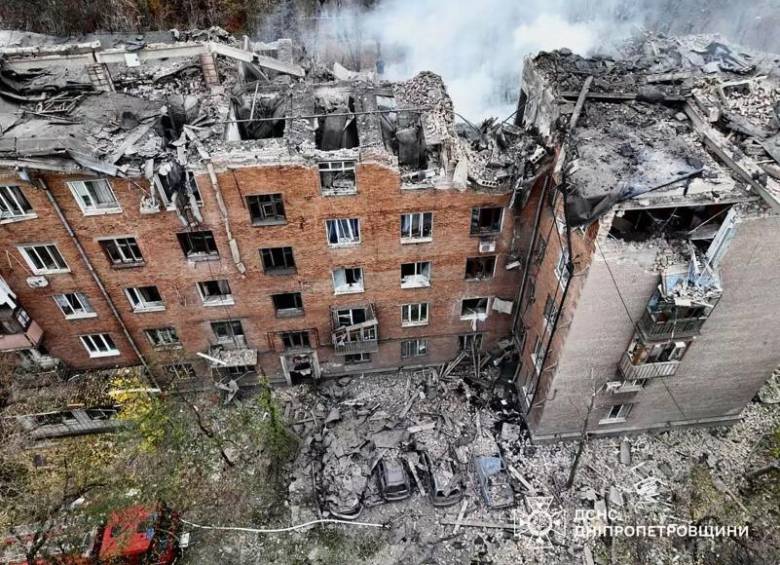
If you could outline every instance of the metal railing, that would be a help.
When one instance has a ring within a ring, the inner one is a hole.
[[[638,326],[643,335],[649,340],[666,340],[674,338],[683,338],[697,336],[707,317],[686,318],[663,320],[657,320],[652,312],[647,308],[638,323]]]
[[[618,367],[621,374],[625,381],[631,381],[641,379],[674,376],[680,361],[671,361],[652,363],[648,363],[636,365],[632,363],[628,353],[624,353]]]

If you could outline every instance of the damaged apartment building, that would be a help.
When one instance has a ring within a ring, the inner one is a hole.
[[[440,77],[427,72],[397,84],[381,80],[374,67],[347,70],[342,61],[304,58],[288,39],[263,44],[206,32],[155,35],[155,43],[132,38],[66,44],[39,42],[0,49],[0,237],[4,306],[0,350],[15,353],[27,365],[63,365],[79,370],[144,364],[161,380],[215,376],[243,383],[261,373],[275,383],[298,383],[327,376],[442,364],[464,351],[491,350],[512,331],[512,303],[522,276],[512,205],[546,152],[513,124],[456,125],[451,103]]]
[[[623,58],[581,58],[565,50],[540,54],[525,63],[517,122],[537,133],[556,156],[546,180],[532,191],[518,221],[527,254],[515,312],[515,338],[522,353],[515,378],[531,435],[538,441],[693,425],[733,423],[780,362],[780,262],[780,69],[775,56],[741,52],[708,37],[671,38],[649,36],[630,44]]]

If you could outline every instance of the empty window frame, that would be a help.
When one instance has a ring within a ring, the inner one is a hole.
[[[146,337],[154,347],[172,347],[181,345],[176,329],[172,327],[166,327],[164,328],[157,328],[145,330]]]
[[[191,379],[196,377],[196,373],[191,363],[174,363],[163,366],[163,368],[167,376],[172,379]]]
[[[496,256],[492,255],[490,256],[469,257],[466,261],[466,265],[465,280],[483,280],[492,278],[494,275],[496,260]]]
[[[241,344],[245,343],[245,337],[242,325],[239,320],[211,321],[211,327],[218,343],[236,343]]]
[[[482,349],[483,339],[483,334],[479,333],[474,333],[470,334],[466,334],[458,336],[459,344],[459,349],[465,351],[471,351],[472,347],[474,347],[478,350]]]
[[[278,275],[295,274],[296,268],[292,247],[278,247],[274,248],[266,248],[260,249],[260,254],[264,272],[270,275]]]
[[[79,336],[82,343],[89,354],[89,356],[94,358],[99,357],[118,356],[120,353],[111,336],[107,333],[98,333]]]
[[[353,308],[345,308],[336,310],[336,318],[338,327],[360,324],[368,320],[368,316],[367,309],[363,307],[357,307]]]
[[[421,261],[412,263],[405,263],[401,265],[401,288],[411,288],[428,287],[431,283],[431,261]]]
[[[540,373],[543,367],[545,348],[544,341],[540,336],[536,336],[531,356],[537,374]]]
[[[409,340],[405,340],[401,341],[401,358],[406,359],[406,358],[423,356],[428,353],[428,341],[425,339],[413,339]]]
[[[566,285],[570,277],[569,264],[569,254],[567,248],[562,248],[560,256],[558,262],[555,269],[555,273],[561,285],[564,286]]]
[[[230,305],[234,304],[233,298],[228,280],[220,279],[222,280],[211,280],[196,283],[204,306],[211,306]]]
[[[406,213],[401,215],[401,243],[415,243],[432,241],[432,212],[417,212],[415,213]]]
[[[624,403],[610,406],[607,411],[604,418],[599,421],[599,424],[604,424],[615,423],[624,421],[629,415],[633,407],[633,403]]]
[[[94,317],[97,315],[86,296],[82,293],[66,293],[54,295],[53,298],[64,315],[66,319],[74,319]]]
[[[362,268],[358,267],[350,268],[339,268],[332,271],[332,276],[335,294],[340,294],[359,293],[364,291],[363,276]]]
[[[271,296],[274,307],[277,317],[284,317],[295,316],[303,314],[303,307],[301,293],[299,292],[291,292],[285,293],[275,294]]]
[[[197,260],[218,258],[219,254],[212,231],[203,230],[205,231],[186,232],[177,234],[180,245],[187,259],[193,260]]]
[[[108,181],[104,179],[93,179],[95,180],[73,181],[67,183],[81,209],[84,214],[100,214],[121,212],[121,207]]]
[[[354,161],[329,161],[319,163],[319,170],[321,193],[324,195],[348,195],[357,193]]]
[[[484,319],[487,315],[488,305],[489,299],[486,297],[463,299],[461,307],[461,319]]]
[[[427,325],[429,322],[429,303],[414,303],[402,305],[402,327],[406,327]]]
[[[23,256],[30,267],[34,274],[51,274],[69,272],[69,268],[60,253],[56,245],[52,244],[43,244],[39,245],[26,245],[19,248]]]
[[[104,252],[110,261],[115,266],[135,266],[144,264],[144,259],[139,247],[137,241],[134,237],[124,237],[120,238],[102,239],[99,242]]]
[[[326,220],[326,228],[328,243],[332,247],[360,244],[360,230],[359,219],[354,218],[348,219],[336,219]]]
[[[281,192],[273,194],[253,195],[247,197],[247,204],[249,209],[251,221],[253,225],[274,225],[286,223],[285,209]]]
[[[371,354],[366,352],[362,352],[364,353],[348,354],[344,355],[344,360],[345,364],[356,364],[371,363]]]
[[[31,206],[18,186],[0,186],[0,221],[14,219],[23,218],[34,215],[33,211]]]
[[[126,288],[125,292],[135,312],[154,311],[164,310],[165,308],[163,300],[156,286],[145,286],[141,287],[134,287]]]
[[[544,309],[545,329],[550,329],[554,323],[556,318],[558,314],[558,305],[555,299],[552,295],[548,295],[545,304]]]
[[[281,339],[285,349],[296,348],[306,348],[310,347],[310,339],[308,331],[293,331],[289,332],[285,332],[281,334]]]
[[[501,229],[502,217],[503,208],[498,207],[488,207],[484,208],[472,208],[471,225],[470,233],[473,235],[480,235],[492,233],[499,233]]]

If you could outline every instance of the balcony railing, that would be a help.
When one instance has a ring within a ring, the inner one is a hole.
[[[639,329],[648,340],[666,340],[674,338],[684,338],[697,336],[707,317],[702,317],[661,320],[659,315],[653,313],[647,308],[639,322]]]
[[[43,331],[36,321],[30,321],[28,326],[25,330],[20,327],[18,332],[10,334],[4,334],[0,333],[0,352],[7,352],[24,350],[38,347],[43,335]]]
[[[631,362],[631,359],[628,353],[624,353],[619,364],[619,370],[624,380],[629,381],[640,379],[674,376],[680,361],[673,361],[650,363],[635,365]]]
[[[333,310],[333,325],[332,342],[334,346],[335,353],[341,355],[363,353],[372,353],[378,351],[378,322],[375,316],[373,306],[369,305],[362,308],[365,310],[365,321],[349,325],[339,325],[337,310]]]

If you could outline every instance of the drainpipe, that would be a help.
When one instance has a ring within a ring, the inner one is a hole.
[[[155,388],[160,388],[145,359],[130,333],[120,314],[97,273],[67,220],[62,211],[54,196],[50,191],[44,179],[38,177],[37,180],[53,207],[61,223],[65,228],[72,241],[77,249],[82,260],[99,289],[103,297],[107,303],[114,317],[119,324],[125,337],[130,344],[133,351],[138,357]]]

